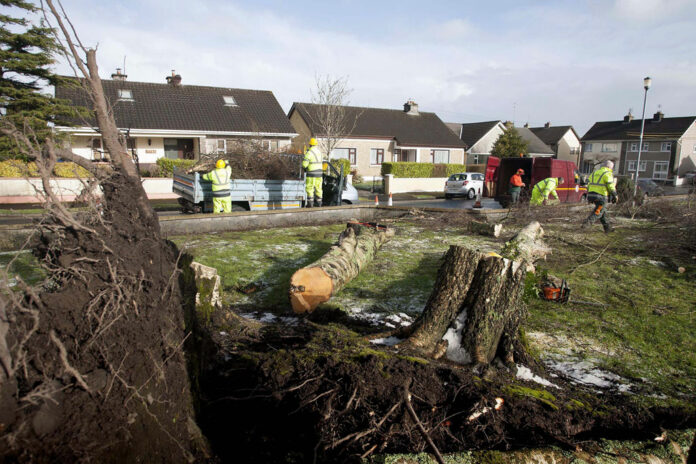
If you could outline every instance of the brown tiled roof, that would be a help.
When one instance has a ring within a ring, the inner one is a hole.
[[[639,140],[641,129],[641,119],[636,119],[626,124],[623,120],[613,121],[596,122],[585,134],[582,138],[583,141],[590,140]],[[675,140],[681,137],[696,119],[696,115],[695,116],[681,117],[663,118],[659,123],[650,118],[645,120],[644,134],[644,138],[648,139],[663,140]]]
[[[162,84],[114,80],[103,80],[102,84],[107,99],[113,107],[116,123],[119,128],[163,130],[262,133],[271,133],[294,134],[295,131],[281,107],[271,91],[223,88],[203,86]],[[76,106],[92,107],[84,91],[78,85],[56,86],[56,97],[69,100]],[[119,100],[120,89],[132,91],[132,101]],[[233,96],[237,106],[226,106],[222,96]],[[88,121],[93,126],[95,121]]]
[[[464,144],[435,113],[421,112],[417,115],[412,115],[400,110],[345,106],[347,121],[356,121],[355,127],[350,134],[342,134],[341,137],[380,138],[395,139],[400,146],[412,146],[466,148]],[[290,117],[295,110],[300,114],[309,127],[313,135],[322,136],[322,131],[317,123],[319,105],[295,102],[289,113]]]
[[[519,134],[524,140],[528,142],[528,153],[533,154],[544,154],[553,155],[554,153],[548,145],[547,145],[532,132],[529,128],[521,127],[516,127],[516,129]]]
[[[474,145],[501,121],[498,120],[494,121],[467,123],[461,124],[461,139],[468,147],[472,147]]]

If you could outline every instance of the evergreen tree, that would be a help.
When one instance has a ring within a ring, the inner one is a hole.
[[[31,3],[24,0],[0,0],[3,10],[0,14],[0,119],[5,124],[12,123],[21,130],[32,130],[40,141],[52,131],[47,122],[66,124],[68,117],[77,114],[65,101],[57,100],[41,90],[47,86],[56,84],[62,79],[51,71],[50,66],[55,62],[54,55],[59,49],[59,45],[56,41],[50,28],[33,24],[27,17],[37,11],[37,7]],[[5,136],[0,136],[0,159],[20,156],[13,141]]]
[[[518,157],[522,154],[526,155],[528,152],[528,142],[522,138],[514,127],[510,127],[502,134],[499,137],[494,144],[490,154],[501,158],[512,157]]]

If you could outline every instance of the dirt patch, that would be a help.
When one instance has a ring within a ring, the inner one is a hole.
[[[305,321],[295,326],[267,325],[252,337],[242,336],[239,327],[229,327],[213,336],[220,350],[200,381],[203,390],[202,427],[222,461],[267,462],[356,462],[375,453],[432,452],[430,446],[406,407],[406,388],[412,394],[410,401],[418,418],[439,450],[443,453],[475,449],[507,450],[549,444],[573,448],[579,443],[596,438],[653,438],[661,433],[660,426],[681,427],[695,424],[696,415],[677,410],[639,408],[608,390],[600,398],[594,392],[557,378],[553,381],[559,388],[545,388],[535,383],[518,379],[503,366],[479,372],[450,363],[425,360],[394,348],[377,348],[352,332],[328,322],[321,324]]]
[[[129,192],[133,187],[126,178],[117,173],[103,183],[105,209],[88,212],[70,227],[55,216],[42,225],[34,251],[51,276],[37,292],[27,289],[25,299],[14,293],[4,302],[13,324],[8,335],[8,344],[12,347],[14,375],[7,379],[0,378],[0,435],[0,454],[12,461],[29,462],[180,462],[193,459],[193,441],[196,433],[183,348],[185,338],[182,296],[178,284],[176,263],[180,253],[173,244],[159,238],[159,225],[139,216],[139,210]]]

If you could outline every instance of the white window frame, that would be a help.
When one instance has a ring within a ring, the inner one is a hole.
[[[669,172],[669,161],[655,161],[653,171],[653,179],[667,179]],[[658,166],[665,168],[663,169],[659,169],[658,171]]]
[[[632,142],[629,147],[628,151],[633,152],[637,152],[638,148],[639,142]],[[642,150],[640,151],[645,152],[649,151],[649,142],[643,142]]]
[[[335,148],[332,150],[330,158],[333,159],[344,159],[349,160],[350,166],[355,166],[357,162],[357,150],[354,148],[339,147],[341,148]],[[345,151],[345,156],[336,156],[336,150],[340,150]],[[396,153],[392,156],[396,158]],[[393,161],[397,161],[396,159]]]
[[[593,143],[585,143],[585,152],[592,152],[593,150]]]
[[[635,172],[635,166],[636,160],[628,160],[627,163],[627,173],[630,173]],[[639,172],[645,172],[647,169],[647,161],[645,160],[641,160],[640,163],[640,167]]]
[[[216,142],[216,153],[219,154],[225,154],[226,152],[227,145],[226,143],[226,139],[217,139]],[[220,143],[220,142],[222,142],[222,148]]]
[[[118,94],[120,102],[121,101],[133,101],[133,95],[132,90],[126,89],[118,89]]]
[[[449,164],[450,162],[450,150],[446,149],[432,149],[431,152],[432,160],[433,164],[436,164],[435,157],[435,153],[437,152],[441,152],[440,154],[442,157],[442,153],[446,153],[446,155],[447,161],[439,163],[437,164]]]
[[[661,145],[661,152],[671,152],[672,144],[672,142],[662,142]]]
[[[222,97],[224,102],[224,106],[238,106],[234,97],[230,95],[226,95]]]
[[[617,152],[617,144],[615,143],[603,143],[601,147],[601,151],[602,153]]]

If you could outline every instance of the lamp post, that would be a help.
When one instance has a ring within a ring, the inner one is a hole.
[[[644,77],[644,99],[642,113],[642,117],[641,128],[636,166],[636,172],[634,188],[634,200],[637,194],[638,183],[640,163],[640,158],[642,150],[643,134],[644,136],[645,109],[647,96],[647,92],[651,85],[651,77]]]

